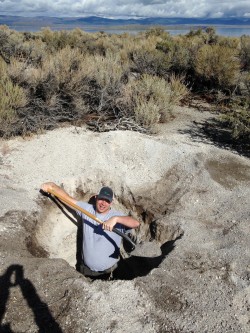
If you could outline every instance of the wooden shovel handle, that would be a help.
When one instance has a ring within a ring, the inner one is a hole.
[[[72,202],[67,199],[63,198],[61,195],[57,194],[54,190],[50,189],[49,192],[51,194],[59,199],[63,202],[70,207],[82,212],[83,213],[100,224],[103,224],[103,221],[102,221],[94,215],[89,212],[81,207]],[[115,228],[113,228],[112,231],[128,241],[133,247],[134,249],[136,245],[130,238],[130,237],[119,230]]]

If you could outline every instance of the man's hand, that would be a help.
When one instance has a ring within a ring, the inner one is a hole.
[[[140,223],[140,222],[134,219],[133,217],[129,216],[113,216],[115,217],[111,217],[110,219],[103,223],[102,228],[105,230],[112,231],[113,227],[117,224],[115,223],[119,223],[129,228],[135,228],[139,227]]]
[[[54,183],[52,182],[46,182],[41,185],[41,189],[43,192],[53,194],[53,195],[58,197],[61,200],[67,202],[68,205],[77,203],[77,200],[70,196],[65,190]]]
[[[46,193],[50,193],[50,192],[53,188],[54,185],[56,185],[52,182],[45,182],[47,183],[43,183],[41,186],[41,190]]]
[[[112,217],[102,224],[102,228],[105,230],[110,231],[112,231],[117,222],[118,217],[116,216],[114,216]]]

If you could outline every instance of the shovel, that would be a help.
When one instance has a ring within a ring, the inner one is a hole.
[[[100,224],[103,224],[103,222],[94,215],[90,213],[86,210],[79,206],[71,202],[66,199],[61,197],[60,195],[56,193],[51,189],[49,192],[51,194],[55,197],[59,199],[68,206],[82,212],[82,213],[86,215]],[[130,237],[124,233],[115,228],[113,228],[112,231],[130,243],[131,249],[132,250],[134,250],[136,245]]]

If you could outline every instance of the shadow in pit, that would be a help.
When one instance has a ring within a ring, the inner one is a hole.
[[[52,315],[46,303],[42,301],[36,291],[34,286],[28,279],[24,278],[24,273],[23,266],[19,265],[10,265],[6,271],[0,278],[0,333],[14,333],[10,328],[11,323],[2,324],[2,321],[6,312],[10,289],[11,288],[19,286],[21,290],[22,294],[31,310],[32,310],[34,315],[34,319],[38,328],[39,328],[39,332],[56,333],[61,333],[63,332],[59,325],[55,320]],[[13,283],[11,278],[14,276],[15,281]]]
[[[250,144],[249,139],[239,139],[237,140],[233,138],[229,128],[226,127],[225,123],[214,118],[212,118],[203,122],[199,122],[193,121],[192,125],[190,125],[188,129],[178,131],[183,134],[189,134],[195,141],[200,142],[208,142],[212,143],[218,147],[229,150],[233,150],[246,157],[250,157]]]
[[[119,261],[117,269],[113,273],[113,279],[118,280],[131,280],[137,277],[147,276],[150,272],[152,270],[159,267],[159,266],[169,253],[174,249],[176,240],[181,238],[183,236],[180,236],[174,240],[168,241],[161,245],[161,249],[162,255],[155,257],[148,257],[134,256],[132,255],[128,258],[123,259],[123,258]]]

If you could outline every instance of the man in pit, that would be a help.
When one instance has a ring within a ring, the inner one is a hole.
[[[111,231],[114,227],[124,233],[126,230],[138,227],[140,223],[133,218],[111,208],[113,200],[113,192],[111,188],[106,186],[101,188],[99,194],[95,196],[94,204],[86,203],[88,202],[78,201],[72,197],[59,186],[52,182],[47,182],[41,185],[41,190],[46,193],[50,193],[51,191],[70,203],[77,205],[95,216],[103,222],[103,224],[98,224],[97,222],[81,212],[76,210],[82,221],[83,236],[82,237],[82,262],[80,266],[80,272],[84,274],[86,277],[99,278],[104,278],[110,276],[118,264],[122,237]]]

